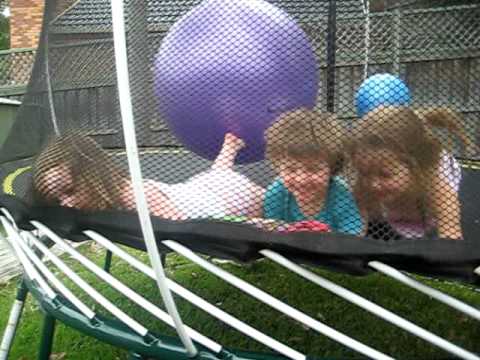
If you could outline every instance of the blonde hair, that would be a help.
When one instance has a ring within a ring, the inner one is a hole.
[[[344,129],[340,124],[334,114],[328,113],[322,113],[304,108],[302,108],[282,114],[267,130],[265,136],[267,145],[266,152],[266,156],[272,163],[274,167],[278,167],[284,159],[290,157],[299,159],[306,158],[325,158],[331,169],[332,174],[341,170],[343,158],[343,151]]]
[[[413,184],[410,193],[413,198],[421,201],[425,207],[425,198],[430,190],[434,175],[439,164],[442,150],[450,146],[443,145],[439,136],[435,134],[434,129],[446,130],[450,136],[457,137],[468,151],[473,151],[474,145],[464,131],[460,115],[452,110],[444,107],[433,107],[414,110],[401,106],[381,106],[370,112],[358,121],[353,131],[352,138],[349,145],[350,156],[361,155],[362,149],[385,149],[390,151],[401,161],[407,165],[411,172],[413,180]],[[364,180],[360,176],[356,182],[354,192],[366,208],[379,207],[364,195],[369,193]]]
[[[463,152],[464,156],[469,157],[473,156],[478,150],[477,146],[468,135],[465,129],[464,120],[459,113],[448,107],[426,107],[414,109],[415,114],[425,123],[431,128],[443,129],[447,131],[449,135],[446,146],[450,152],[452,151],[454,146],[454,138],[458,139],[463,147]]]
[[[91,201],[87,210],[99,210],[120,207],[122,186],[127,174],[110,156],[107,152],[100,147],[98,143],[85,134],[77,130],[52,138],[36,159],[34,164],[33,177],[34,192],[37,199],[51,204],[58,200],[48,191],[49,181],[49,170],[58,167],[65,167],[73,179],[73,191],[83,194]]]

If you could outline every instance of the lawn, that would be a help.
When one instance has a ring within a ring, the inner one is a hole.
[[[397,358],[410,359],[431,359],[448,358],[448,354],[330,293],[267,260],[263,260],[247,266],[232,264],[221,264],[223,268],[250,282],[330,326],[374,348]],[[251,298],[176,254],[167,257],[167,275],[207,300],[248,323],[300,351],[313,355],[335,358],[360,358],[362,357],[331,340],[305,327]],[[317,273],[371,300],[433,332],[471,351],[480,352],[480,323],[444,305],[381,275],[375,274],[364,277],[356,277],[315,269]],[[54,346],[55,359],[98,359],[107,360],[126,359],[126,352],[80,334],[60,324],[57,328]],[[178,302],[180,313],[187,324],[227,347],[263,351],[269,350],[240,334],[179,298]],[[39,341],[39,331],[41,327],[41,314],[35,302],[29,297],[11,355],[11,359],[34,359]],[[148,314],[73,261],[68,258],[67,263],[71,264],[81,276],[122,309],[148,327],[173,336],[173,331],[152,318]],[[152,302],[159,304],[158,290],[152,280],[130,268],[126,263],[114,257],[112,265],[113,274]],[[418,277],[419,280],[480,309],[480,292],[471,286],[422,278]],[[16,283],[12,282],[0,288],[0,330],[5,327],[10,306],[14,298]],[[81,247],[81,251],[100,264],[104,255],[103,251],[88,244]],[[146,254],[132,250],[127,251],[146,262]],[[68,279],[64,279],[77,293],[81,293]],[[86,302],[93,303],[84,296]]]

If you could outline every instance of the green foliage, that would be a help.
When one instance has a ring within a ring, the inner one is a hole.
[[[10,23],[9,18],[4,16],[0,13],[0,50],[5,50],[10,48]]]

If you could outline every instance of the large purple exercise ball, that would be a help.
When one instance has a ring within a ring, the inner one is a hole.
[[[161,113],[178,140],[187,148],[205,158],[214,159],[219,151],[226,132],[232,132],[245,141],[247,146],[239,152],[237,163],[247,163],[263,159],[265,150],[264,132],[280,113],[300,107],[314,108],[318,89],[318,75],[314,52],[305,33],[287,13],[262,0],[208,0],[193,8],[175,23],[163,40],[155,60],[155,90],[159,101]]]

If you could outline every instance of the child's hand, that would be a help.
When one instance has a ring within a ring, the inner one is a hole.
[[[290,224],[286,226],[286,227],[282,232],[286,233],[299,232],[330,232],[331,230],[329,225],[315,220],[304,220],[306,221],[301,221]]]
[[[245,140],[243,140],[232,133],[226,133],[225,135],[224,142],[224,146],[228,147],[232,149],[239,150],[246,146],[244,141]]]
[[[283,231],[284,228],[285,230],[286,223],[282,221],[278,220],[261,218],[253,218],[249,219],[248,224],[253,225],[258,228],[266,231],[273,232],[279,232]]]

